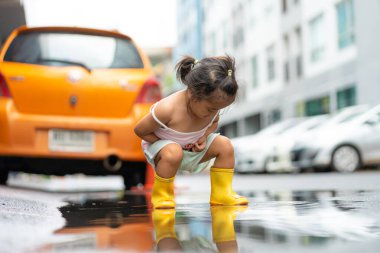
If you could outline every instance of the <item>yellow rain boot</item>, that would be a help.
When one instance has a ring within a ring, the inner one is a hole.
[[[210,205],[223,205],[227,206],[238,205],[248,205],[248,200],[244,197],[237,194],[232,190],[232,181],[234,170],[232,169],[218,168],[212,167],[210,171],[211,187]]]
[[[156,243],[160,242],[162,239],[167,238],[176,238],[176,235],[174,227],[175,221],[175,213],[176,213],[175,209],[154,209],[152,212],[152,217],[156,238]]]
[[[163,178],[159,176],[155,173],[154,186],[153,184],[152,193],[152,202],[153,208],[164,209],[166,209],[175,208],[174,195],[174,177],[170,178]]]
[[[212,226],[213,239],[215,243],[227,242],[228,241],[233,241],[236,239],[234,225],[234,221],[236,217],[237,213],[244,212],[247,208],[247,206],[211,206]]]

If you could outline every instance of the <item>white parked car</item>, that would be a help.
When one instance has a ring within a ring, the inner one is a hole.
[[[266,165],[268,152],[270,151],[270,144],[272,140],[280,134],[289,129],[295,126],[304,120],[303,118],[290,118],[265,128],[257,133],[256,134],[234,138],[231,140],[235,150],[235,170],[237,173],[258,172],[265,172]]]
[[[298,172],[301,168],[292,164],[291,155],[291,151],[294,146],[299,140],[305,139],[312,141],[317,132],[338,124],[349,121],[362,114],[370,108],[366,105],[359,105],[357,106],[353,106],[343,109],[336,114],[331,116],[326,115],[316,116],[300,125],[289,130],[282,134],[273,144],[271,153],[266,168],[268,172]]]
[[[352,172],[359,169],[363,166],[380,164],[380,104],[365,113],[349,121],[322,129],[312,136],[297,143],[292,150],[292,160],[294,165],[302,168],[319,167],[330,167],[334,170],[341,172]]]
[[[267,155],[266,172],[296,172],[296,168],[292,164],[290,157],[290,151],[298,137],[304,135],[318,127],[322,125],[328,120],[329,116],[327,115],[321,115],[315,116],[309,118],[303,122],[292,128],[284,132],[276,138],[270,143],[271,147]]]

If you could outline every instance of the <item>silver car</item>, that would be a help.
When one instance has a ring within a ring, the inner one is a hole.
[[[273,148],[267,166],[267,170],[271,172],[273,171],[280,172],[299,172],[301,168],[292,164],[291,155],[291,151],[295,144],[301,140],[306,139],[306,143],[316,138],[318,132],[328,128],[351,120],[369,110],[369,105],[357,105],[344,108],[334,115],[323,115],[312,117],[307,121],[287,131],[278,138],[273,144]]]
[[[303,118],[291,118],[272,125],[262,130],[255,134],[232,139],[231,140],[235,150],[235,170],[237,173],[260,172],[266,172],[266,167],[268,155],[271,149],[270,143],[278,136],[282,133],[291,128],[295,126],[304,120]]]
[[[279,135],[271,144],[271,148],[267,155],[266,171],[271,172],[298,172],[297,168],[293,166],[291,161],[290,154],[291,149],[296,141],[298,137],[305,135],[310,132],[314,130],[327,122],[329,118],[329,115],[319,115],[310,117],[303,122]]]
[[[380,105],[379,105],[361,115],[341,124],[332,125],[321,130],[312,136],[296,144],[292,151],[292,157],[293,165],[303,168],[318,167],[329,168],[341,172],[352,172],[359,169],[364,166],[369,165],[380,164]]]

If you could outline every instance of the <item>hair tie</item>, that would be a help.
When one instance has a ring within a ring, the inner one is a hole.
[[[198,61],[196,58],[193,63],[191,65],[191,69],[193,69],[198,62]]]
[[[232,70],[230,68],[228,71],[228,76],[232,76]]]

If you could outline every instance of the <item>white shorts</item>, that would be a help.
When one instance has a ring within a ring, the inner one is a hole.
[[[205,149],[200,152],[195,152],[183,150],[183,159],[179,168],[178,171],[185,172],[194,173],[198,173],[206,169],[210,169],[214,162],[214,158],[208,161],[200,163],[215,137],[219,135],[219,133],[212,133],[207,137]],[[154,159],[160,150],[167,145],[176,142],[169,140],[159,140],[152,144],[148,144],[144,149],[145,144],[143,147],[144,153],[147,160],[152,166],[155,169]]]

